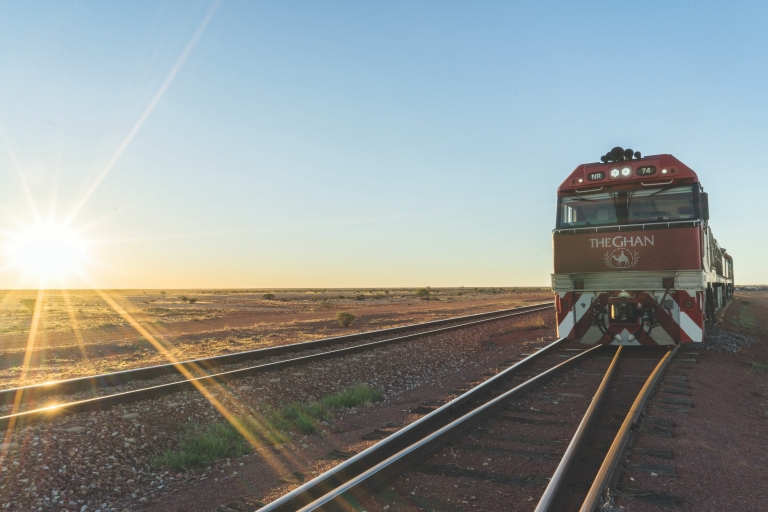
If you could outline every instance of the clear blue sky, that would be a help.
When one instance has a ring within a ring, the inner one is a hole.
[[[672,153],[696,171],[710,196],[713,232],[735,258],[738,283],[768,283],[766,230],[755,216],[766,200],[765,144],[768,137],[768,9],[765,3],[670,2],[244,2],[225,0],[218,6],[210,2],[0,2],[0,228],[9,233],[35,221],[21,176],[43,218],[63,218],[88,196],[72,223],[90,243],[88,278],[101,287],[189,287],[549,285],[556,187],[578,163],[595,161],[614,145],[628,146],[645,154]],[[145,113],[145,119],[94,191],[88,192]],[[0,272],[0,287],[27,286],[13,270]]]

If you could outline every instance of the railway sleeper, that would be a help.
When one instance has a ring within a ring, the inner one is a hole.
[[[611,497],[635,500],[659,506],[665,508],[675,509],[684,502],[684,497],[676,494],[670,493],[642,490],[631,488],[620,488],[611,491]]]
[[[506,484],[542,487],[548,483],[548,479],[536,476],[512,476],[501,473],[475,470],[467,468],[462,468],[455,465],[447,464],[449,465],[418,465],[413,467],[413,471],[423,474],[437,476],[453,478],[466,478],[481,481],[491,482],[497,484]]]

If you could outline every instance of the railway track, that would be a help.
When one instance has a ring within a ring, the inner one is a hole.
[[[677,349],[667,350],[597,346],[587,349],[566,349],[562,338],[522,360],[381,441],[260,509],[255,501],[240,500],[218,508],[220,512],[255,510],[274,512],[324,510],[409,510],[415,507],[431,510],[510,510],[511,505],[524,510],[590,512],[597,509],[608,488],[616,483],[619,465],[626,457],[627,443],[648,399]],[[458,484],[469,486],[470,497]]]
[[[213,384],[223,384],[242,377],[336,357],[340,357],[453,330],[467,328],[485,323],[551,309],[552,302],[529,306],[452,318],[300,343],[194,360],[86,377],[20,387],[0,391],[0,405],[13,405],[15,411],[0,418],[0,428],[16,428],[36,421],[47,420],[66,414],[107,408],[115,405],[153,398],[167,394]],[[133,381],[150,379],[167,375],[182,375],[186,378],[167,383],[48,406],[22,410],[27,405],[44,398],[87,390],[108,388]],[[343,348],[262,364],[213,373],[211,369],[225,365],[235,364],[289,354],[296,354],[370,339],[376,340]],[[399,335],[414,330],[419,332]]]

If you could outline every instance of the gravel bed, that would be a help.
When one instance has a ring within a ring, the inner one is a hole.
[[[391,484],[388,491],[384,490],[365,500],[365,510],[372,512],[406,512],[421,508],[429,510],[465,510],[469,508],[486,511],[533,510],[548,480],[554,472],[575,430],[589,405],[610,361],[592,358],[581,362],[577,368],[556,377],[552,381],[515,401],[468,432],[454,439],[421,464],[420,471],[408,471]],[[504,482],[505,477],[511,481],[522,478],[529,479],[526,484]],[[523,421],[509,421],[511,417]]]
[[[713,352],[734,354],[739,352],[743,348],[755,344],[758,340],[752,337],[721,329],[714,327],[707,327],[705,340],[701,343],[695,346],[700,347]]]
[[[151,400],[118,406],[108,410],[76,414],[14,430],[0,447],[0,508],[12,510],[140,510],[161,500],[185,481],[204,481],[222,464],[231,465],[228,460],[198,473],[176,473],[152,467],[153,460],[166,450],[174,448],[180,436],[191,426],[220,421],[223,415],[198,392],[186,391]],[[224,410],[232,414],[261,415],[268,406],[277,407],[295,401],[313,400],[359,383],[366,383],[385,392],[385,403],[421,385],[438,383],[441,379],[473,366],[482,369],[483,358],[476,355],[490,349],[493,337],[513,331],[527,316],[483,324],[471,328],[433,335],[412,342],[384,347],[370,352],[243,378],[227,385],[208,388]],[[551,323],[552,312],[541,313]]]
[[[47,398],[43,396],[38,399],[23,402],[18,410],[24,411],[57,403],[77,401],[170,383],[185,380],[181,374],[170,374],[150,379],[130,381],[118,386],[94,388],[64,395],[54,395]],[[439,328],[434,326],[421,329],[414,329],[405,333],[374,336],[361,340],[293,353],[274,356],[214,367],[210,369],[201,368],[197,375],[204,375],[223,372],[282,361],[289,359],[318,354],[329,351],[343,349],[401,336],[413,334]],[[12,404],[0,406],[0,415],[11,414],[13,408]],[[463,320],[456,323],[467,322],[467,320]],[[414,343],[406,341],[402,343]],[[527,314],[520,317],[525,318]]]

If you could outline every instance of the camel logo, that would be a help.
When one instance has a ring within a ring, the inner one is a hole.
[[[631,251],[623,248],[604,253],[604,260],[607,266],[612,269],[627,269],[634,268],[637,264],[639,260],[639,255],[638,251]]]

